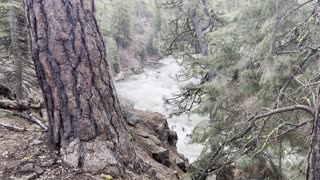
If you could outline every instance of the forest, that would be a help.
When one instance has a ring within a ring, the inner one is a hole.
[[[0,179],[8,180],[55,179],[148,180],[303,180],[320,180],[320,0],[124,0],[0,0]]]

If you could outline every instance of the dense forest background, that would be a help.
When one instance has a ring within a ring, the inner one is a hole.
[[[320,78],[319,67],[319,48],[320,2],[313,0],[306,1],[298,0],[267,0],[263,1],[253,0],[232,1],[228,0],[176,0],[168,1],[154,0],[96,0],[96,14],[106,44],[108,58],[112,65],[112,71],[117,80],[123,79],[130,74],[141,73],[151,60],[158,60],[169,55],[176,57],[181,65],[181,72],[176,75],[176,81],[188,83],[181,87],[181,92],[166,100],[167,104],[176,107],[173,116],[185,113],[195,113],[210,117],[210,121],[204,121],[196,127],[192,135],[194,143],[202,143],[206,145],[199,160],[191,165],[188,172],[192,178],[200,179],[215,174],[221,179],[236,178],[267,179],[302,179],[306,177],[318,177],[310,174],[316,167],[320,167],[319,153],[316,149],[320,146],[319,133],[320,128],[319,109]],[[7,96],[18,100],[31,99],[41,100],[37,86],[36,78],[30,52],[29,36],[21,0],[0,0],[0,85],[13,91]]]

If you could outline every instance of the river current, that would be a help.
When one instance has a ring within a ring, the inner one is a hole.
[[[135,108],[138,109],[147,111],[158,112],[162,114],[167,117],[168,122],[170,129],[176,131],[178,135],[177,149],[179,153],[185,155],[189,160],[190,163],[196,160],[200,154],[202,149],[203,149],[203,145],[199,144],[190,144],[190,135],[194,127],[204,119],[196,115],[192,115],[189,119],[187,115],[176,116],[169,118],[170,112],[164,105],[164,97],[172,97],[173,93],[178,93],[179,91],[178,83],[172,78],[180,71],[180,67],[174,58],[168,57],[158,61],[163,64],[160,68],[145,68],[142,74],[132,76],[125,80],[116,83],[116,87],[118,94],[122,96],[127,98],[135,103]]]

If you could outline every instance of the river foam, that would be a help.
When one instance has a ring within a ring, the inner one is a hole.
[[[178,83],[170,77],[174,77],[176,73],[180,72],[180,66],[173,57],[167,57],[159,61],[164,65],[157,69],[151,68],[145,68],[144,73],[137,75],[132,76],[126,80],[116,83],[116,87],[118,94],[122,96],[127,98],[135,103],[135,108],[137,109],[149,111],[158,112],[166,116],[168,120],[169,126],[171,129],[177,132],[178,136],[177,148],[178,152],[186,156],[189,160],[191,162],[195,161],[198,157],[203,149],[203,145],[199,144],[190,144],[190,137],[188,136],[192,131],[195,126],[204,119],[196,115],[192,115],[190,118],[186,115],[183,115],[169,118],[170,112],[164,105],[164,97],[171,97],[174,93],[178,93],[179,91]]]

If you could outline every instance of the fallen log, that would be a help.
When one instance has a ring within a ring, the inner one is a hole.
[[[35,104],[30,102],[31,101],[22,101],[20,102],[12,100],[5,99],[1,99],[3,100],[0,100],[0,108],[3,109],[12,109],[19,110],[24,111],[22,110],[37,109],[41,109],[43,107],[43,103],[39,103]]]

